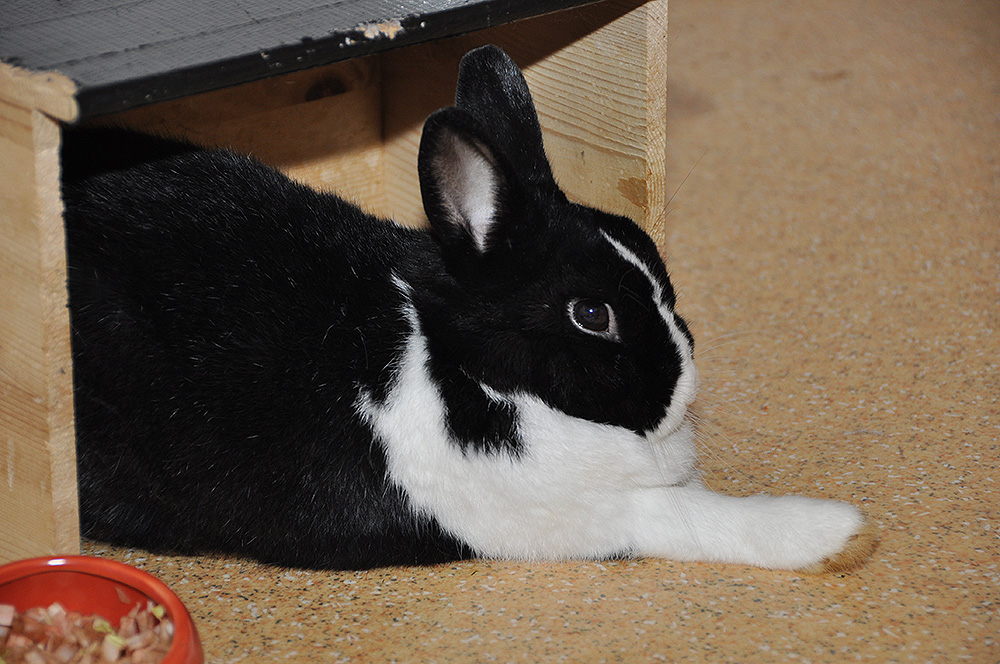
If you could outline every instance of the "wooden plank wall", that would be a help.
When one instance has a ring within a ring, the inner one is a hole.
[[[467,50],[486,43],[500,44],[524,69],[537,104],[553,169],[571,198],[633,217],[657,238],[662,236],[664,192],[666,25],[666,0],[612,0],[454,37],[227,89],[145,107],[101,119],[101,123],[123,125],[247,151],[316,188],[336,191],[377,213],[414,226],[424,222],[416,171],[416,156],[423,121],[432,110],[452,104],[459,60]]]
[[[74,553],[79,551],[79,535],[68,310],[66,306],[64,237],[59,182],[58,148],[60,132],[58,122],[33,108],[26,108],[0,100],[0,243],[0,561],[47,554]]]
[[[292,177],[319,189],[334,191],[376,210],[383,199],[381,83],[378,56],[371,56],[143,107],[98,119],[97,124],[125,126],[152,133],[188,139],[200,144],[229,147],[252,155],[282,170]]]

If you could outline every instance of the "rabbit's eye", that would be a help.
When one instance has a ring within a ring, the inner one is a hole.
[[[573,313],[575,322],[580,326],[590,331],[597,332],[603,332],[607,330],[610,324],[610,312],[606,304],[593,300],[578,300],[574,306]]]
[[[617,324],[613,309],[607,304],[596,299],[583,298],[570,301],[569,306],[570,317],[576,327],[586,333],[616,341],[620,340],[618,333]]]

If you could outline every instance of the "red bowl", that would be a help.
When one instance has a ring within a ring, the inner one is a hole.
[[[199,638],[193,621],[179,598],[164,584],[150,574],[116,561],[84,556],[66,556],[23,560],[0,566],[0,603],[14,605],[16,611],[21,612],[34,607],[46,607],[57,601],[68,611],[75,611],[85,615],[98,614],[115,625],[138,602],[150,600],[164,607],[175,628],[170,647],[161,664],[203,664],[204,658]]]

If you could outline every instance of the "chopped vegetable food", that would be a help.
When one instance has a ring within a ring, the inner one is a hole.
[[[95,615],[85,617],[76,612],[67,611],[59,604],[29,609],[21,613],[15,612],[13,605],[0,604],[0,664],[99,664],[103,662],[116,662],[120,664],[154,664],[161,661],[169,647],[174,631],[173,625],[162,607],[148,600],[144,606],[139,602],[121,619],[117,632],[106,619]]]

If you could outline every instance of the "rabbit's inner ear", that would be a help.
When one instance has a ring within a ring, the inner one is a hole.
[[[433,160],[443,205],[450,222],[464,227],[471,236],[480,252],[485,251],[488,234],[496,216],[499,187],[499,176],[492,156],[487,148],[471,138],[449,131],[441,137],[438,151]]]

